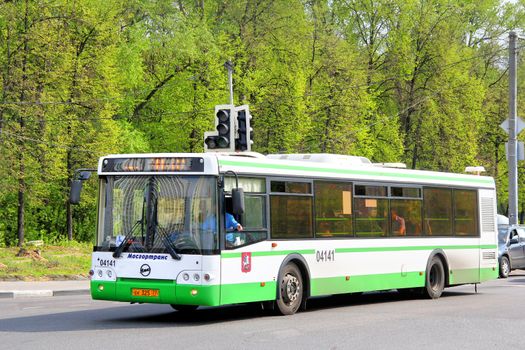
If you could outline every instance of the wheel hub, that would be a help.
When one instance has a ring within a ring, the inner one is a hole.
[[[502,265],[502,269],[504,274],[508,274],[509,271],[509,267],[508,262],[507,264],[505,260]]]
[[[298,299],[300,288],[300,287],[298,279],[294,276],[289,274],[285,276],[284,281],[284,290],[283,297],[287,303],[291,303]]]
[[[429,278],[430,285],[433,290],[436,290],[438,287],[440,283],[440,278],[437,272],[437,268],[434,264],[431,268]]]

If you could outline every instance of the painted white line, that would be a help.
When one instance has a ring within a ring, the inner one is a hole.
[[[53,291],[51,290],[31,290],[29,291],[15,291],[13,292],[14,296],[14,298],[23,298],[40,297],[44,297],[53,296]]]

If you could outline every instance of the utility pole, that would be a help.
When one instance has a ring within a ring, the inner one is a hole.
[[[509,225],[518,224],[517,211],[518,206],[517,183],[517,126],[516,122],[517,106],[516,98],[517,94],[517,76],[516,72],[517,62],[517,50],[516,46],[517,36],[516,32],[512,31],[509,34],[509,131],[508,154],[508,179],[509,183],[508,188],[509,214]]]
[[[225,62],[224,66],[228,71],[229,88],[230,94],[230,100],[229,104],[232,105],[234,104],[233,93],[233,81],[232,77],[233,71],[233,65],[231,61],[226,61],[228,62]]]

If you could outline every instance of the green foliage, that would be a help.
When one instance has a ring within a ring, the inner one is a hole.
[[[61,241],[53,245],[44,244],[43,246],[24,246],[25,252],[22,256],[16,256],[20,253],[20,248],[0,248],[0,260],[4,266],[0,271],[0,280],[34,280],[75,279],[87,277],[90,265],[90,253],[93,247],[89,244],[74,242]]]
[[[75,239],[88,242],[95,238],[97,182],[92,180],[85,184],[81,206],[71,208],[72,225],[68,219],[68,187],[75,168],[95,168],[99,156],[111,153],[169,152],[202,152],[204,131],[213,129],[213,105],[228,103],[227,75],[223,65],[226,60],[234,61],[235,104],[250,104],[255,137],[254,150],[263,153],[288,152],[324,152],[362,155],[378,162],[406,162],[409,167],[460,172],[468,165],[484,165],[498,183],[499,207],[506,208],[507,169],[504,154],[505,134],[497,126],[507,117],[506,31],[524,26],[524,6],[520,3],[491,0],[452,2],[443,0],[377,1],[350,0],[344,1],[310,0],[172,1],[124,0],[110,1],[6,1],[0,8],[0,246],[17,244],[24,240],[41,239],[48,243],[67,238],[71,229]],[[519,82],[525,81],[524,69],[519,69]]]

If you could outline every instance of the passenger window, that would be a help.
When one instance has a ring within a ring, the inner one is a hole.
[[[386,197],[387,195],[387,187],[385,186],[362,185],[361,185],[356,185],[355,188],[355,195],[358,196],[367,196],[382,197]]]
[[[226,248],[231,249],[240,247],[262,241],[268,238],[266,215],[266,205],[267,201],[266,188],[266,179],[262,178],[239,177],[239,187],[244,190],[245,208],[245,212],[241,217],[240,222],[243,227],[242,231],[226,232]],[[236,188],[236,182],[234,177],[225,177],[225,181],[224,188],[226,192],[231,192],[232,188]],[[227,212],[231,211],[231,198],[227,197],[225,202]]]
[[[316,216],[315,233],[317,237],[335,237],[352,236],[352,183],[326,182],[317,181],[314,183],[315,191],[315,210]]]
[[[239,177],[239,182],[238,180],[239,187],[243,189],[245,193],[266,193],[266,182],[264,178],[259,178]],[[232,188],[236,188],[236,181],[235,177],[228,176],[224,178],[224,190],[227,192],[231,192]]]
[[[366,198],[356,198],[354,212],[355,210],[356,229],[356,235],[360,237],[377,237],[386,236],[388,229],[388,199]]]
[[[422,204],[421,200],[402,200],[394,199],[390,202],[391,206],[390,210],[391,214],[390,218],[391,226],[390,234],[394,236],[418,236],[422,234]]]
[[[391,187],[390,192],[391,190],[391,196],[394,197],[415,198],[420,198],[421,196],[421,192],[420,188],[404,187]]]
[[[424,188],[424,195],[423,203],[425,215],[423,228],[424,230],[424,234],[430,236],[452,236],[452,192],[450,189],[428,188]]]
[[[271,192],[276,193],[283,193],[310,194],[312,193],[311,188],[311,183],[305,182],[278,181],[271,181]]]
[[[313,237],[312,222],[312,197],[302,196],[272,195],[270,200],[271,216],[271,234],[272,238],[309,238]]]
[[[477,221],[477,198],[476,191],[470,190],[454,190],[454,201],[455,205],[454,216],[455,234],[461,236],[479,236]]]
[[[257,195],[245,194],[245,212],[243,215],[243,222],[246,229],[266,229],[266,200],[266,196]]]

